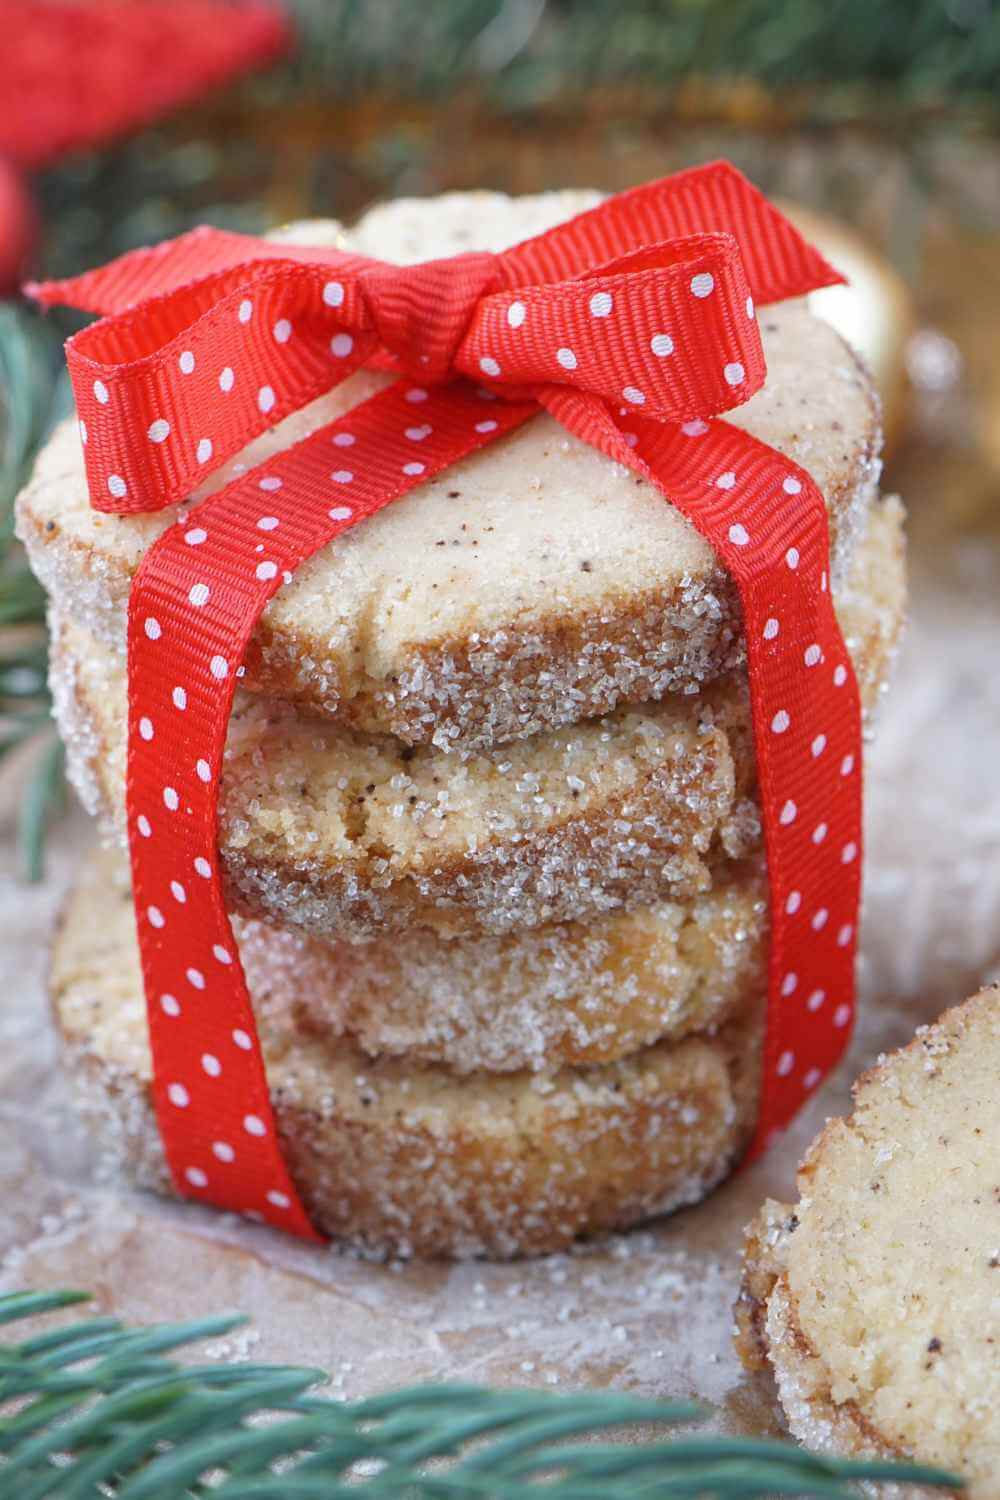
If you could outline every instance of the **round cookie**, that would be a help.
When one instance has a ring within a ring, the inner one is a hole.
[[[695,895],[708,888],[718,862],[755,854],[760,843],[746,677],[738,673],[704,689],[476,752],[465,759],[424,746],[416,749],[312,719],[289,705],[241,694],[234,712],[223,775],[219,838],[230,903],[237,910],[330,939],[359,940],[423,925],[450,936],[483,930],[498,933]],[[89,809],[109,815],[119,837],[124,833],[125,683],[123,659],[58,613],[53,616],[52,688],[71,773]],[[842,620],[869,705],[885,675],[902,617],[904,594],[900,506],[890,501],[876,508],[850,578],[838,594]],[[160,809],[140,808],[155,829]]]
[[[882,1060],[856,1084],[852,1115],[828,1122],[800,1168],[798,1206],[767,1203],[748,1231],[743,1289],[738,1309],[741,1351],[749,1365],[770,1364],[792,1432],[808,1446],[840,1453],[907,1457],[962,1474],[970,1500],[994,1500],[1000,1492],[1000,1177],[1000,991],[995,986],[947,1013],[902,1049]]]
[[[270,1006],[259,1020],[280,1138],[293,1178],[318,1228],[369,1252],[402,1256],[510,1256],[564,1249],[579,1235],[621,1228],[702,1198],[729,1170],[749,1139],[755,1111],[762,1023],[759,1005],[712,1036],[661,1044],[600,1067],[457,1077],[441,1068],[386,1058],[374,1061],[343,1040],[322,1039],[299,1027],[293,1007]],[[150,1099],[150,1060],[132,913],[126,893],[114,899],[105,881],[85,881],[68,902],[53,950],[51,997],[82,1107],[108,1168],[140,1186],[171,1191]],[[206,1151],[208,1181],[226,1166]]]
[[[657,490],[540,416],[514,434],[464,461],[342,537],[304,565],[266,607],[247,652],[245,686],[253,691],[306,704],[317,713],[413,744],[484,746],[700,685],[730,670],[744,658],[737,591],[710,547]],[[871,380],[838,335],[799,302],[768,307],[759,314],[769,376],[765,388],[729,418],[809,469],[828,501],[836,582],[844,574],[878,478],[879,410]],[[76,425],[68,422],[54,434],[18,504],[18,529],[35,571],[58,605],[121,649],[130,580],[148,546],[189,507],[127,517],[102,515],[90,509]],[[475,194],[396,202],[375,210],[351,232],[334,225],[297,226],[286,237],[343,243],[390,260],[411,260],[478,247],[500,249],[593,203],[594,194],[563,194],[521,199]],[[239,462],[251,466],[369,396],[387,377],[362,372],[252,445]],[[196,501],[231,477],[229,465],[192,498]]]

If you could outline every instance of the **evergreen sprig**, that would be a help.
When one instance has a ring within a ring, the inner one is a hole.
[[[218,1500],[522,1500],[536,1492],[552,1500],[651,1500],[796,1495],[851,1500],[854,1480],[882,1480],[957,1488],[962,1481],[935,1468],[819,1457],[782,1441],[690,1435],[662,1438],[656,1429],[705,1420],[706,1410],[688,1402],[656,1401],[604,1390],[574,1393],[429,1384],[349,1403],[325,1399],[316,1392],[327,1376],[315,1369],[259,1364],[180,1364],[170,1356],[188,1344],[230,1333],[245,1320],[227,1316],[133,1330],[106,1316],[66,1322],[16,1343],[0,1343],[0,1495],[6,1500],[168,1500],[211,1496]],[[85,1303],[84,1294],[58,1291],[0,1295],[0,1326]],[[571,1441],[638,1425],[644,1430],[641,1442]]]

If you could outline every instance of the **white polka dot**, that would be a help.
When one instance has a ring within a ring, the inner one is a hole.
[[[161,929],[165,926],[165,919],[161,910],[156,905],[151,905],[147,907],[147,918],[149,922],[154,928]]]
[[[779,1076],[786,1076],[791,1073],[794,1066],[794,1054],[789,1050],[785,1050],[780,1056],[776,1065],[776,1071]]]
[[[405,394],[405,399],[412,404],[418,404],[428,399],[428,393],[426,389],[419,387],[411,387]]]
[[[103,381],[96,379],[93,384],[93,392],[96,399],[100,404],[107,404],[109,400],[109,391]]]
[[[151,640],[155,640],[161,637],[161,627],[157,618],[152,616],[147,616],[144,622],[144,630],[147,637]]]
[[[258,390],[257,402],[259,409],[263,414],[267,414],[274,408],[276,401],[275,393],[271,386],[265,385]]]
[[[651,351],[658,357],[666,357],[674,353],[674,342],[671,336],[665,333],[657,333],[650,340]]]
[[[206,1053],[202,1055],[201,1064],[204,1071],[211,1077],[217,1077],[221,1075],[222,1068],[218,1058],[212,1054]]]
[[[339,432],[333,436],[332,441],[337,447],[345,447],[354,446],[356,439],[352,433],[346,432]]]
[[[638,445],[639,439],[639,435],[633,432],[622,433],[625,442],[630,448],[634,448]]]
[[[169,785],[164,787],[162,797],[165,806],[171,811],[176,811],[179,805],[179,797],[176,789]]]
[[[244,299],[239,303],[238,314],[239,321],[244,324],[250,321],[252,316],[253,308],[252,302],[248,299]]]
[[[186,375],[192,373],[195,367],[195,357],[192,351],[186,350],[181,353],[178,363],[181,372]]]
[[[815,1088],[821,1080],[823,1075],[820,1069],[813,1067],[808,1070],[803,1079],[803,1084],[806,1090],[811,1090]]]
[[[755,314],[754,303],[752,297],[748,296],[745,303],[746,314],[749,319],[753,319]]]
[[[232,964],[232,955],[226,948],[219,944],[215,944],[212,949],[213,955],[217,961],[225,965]]]
[[[149,820],[144,814],[140,814],[137,818],[137,827],[141,836],[148,839],[153,831]]]
[[[806,648],[803,659],[806,666],[811,668],[819,663],[822,657],[822,652],[820,647],[816,642]]]
[[[235,1158],[235,1152],[232,1146],[225,1142],[217,1141],[212,1144],[212,1151],[216,1158],[221,1161],[227,1163],[233,1162]]]
[[[207,531],[203,528],[199,527],[195,527],[188,530],[184,535],[184,540],[187,545],[196,546],[203,544],[207,539]]]
[[[107,483],[107,487],[112,496],[116,498],[123,498],[127,493],[127,486],[123,477],[116,473],[113,473],[108,476]]]
[[[272,561],[263,561],[256,566],[255,575],[259,581],[268,581],[276,577],[278,570],[277,564]]]
[[[819,734],[811,741],[811,754],[815,759],[822,754],[826,747],[827,739],[825,735]]]
[[[338,358],[345,358],[350,355],[354,347],[354,338],[350,335],[341,331],[330,340],[330,351]]]
[[[611,294],[605,291],[599,291],[592,295],[589,302],[589,311],[593,317],[608,317],[613,309],[613,299]]]
[[[800,559],[799,551],[795,547],[791,547],[786,551],[785,559],[787,566],[793,571],[797,569]]]
[[[479,361],[479,367],[482,372],[488,376],[493,377],[499,376],[501,372],[501,368],[497,360],[491,356],[482,356]]]
[[[266,492],[275,492],[279,490],[283,487],[283,481],[280,477],[274,476],[265,476],[259,480],[258,485],[259,489]]]
[[[274,516],[264,516],[259,518],[256,524],[258,529],[267,532],[275,530],[279,524],[279,518]]]
[[[842,863],[848,864],[854,861],[857,856],[858,848],[856,842],[850,841],[844,845],[841,854]]]
[[[250,1135],[261,1137],[266,1134],[266,1127],[263,1121],[256,1115],[249,1114],[244,1117],[243,1123],[244,1128]]]
[[[764,639],[769,640],[776,638],[779,633],[780,627],[779,621],[775,617],[770,617],[766,622],[762,633]]]
[[[796,820],[798,810],[795,802],[789,799],[785,803],[782,808],[779,817],[779,822],[786,827]]]
[[[190,967],[185,970],[187,981],[195,988],[199,990],[204,990],[205,986],[205,979],[203,974],[200,970]]]
[[[139,721],[138,727],[140,736],[147,741],[153,740],[154,735],[154,728],[152,722],[149,718],[144,716]]]
[[[783,481],[783,490],[790,495],[795,495],[800,493],[802,488],[801,482],[793,476],[787,476]]]
[[[771,730],[776,734],[781,734],[787,731],[790,725],[790,718],[788,712],[783,709],[775,713],[771,722]]]
[[[208,1181],[207,1175],[202,1169],[195,1167],[189,1167],[185,1169],[185,1176],[188,1182],[193,1186],[199,1188],[203,1188],[207,1187]]]
[[[229,667],[226,659],[218,654],[212,657],[209,664],[209,669],[213,677],[219,680],[225,679],[228,674]]]
[[[828,577],[825,569],[821,574],[821,592],[827,592],[828,584]]]
[[[165,1015],[175,1018],[181,1014],[181,1007],[178,1001],[172,994],[165,993],[160,996],[160,1005]]]
[[[695,275],[690,281],[690,290],[698,298],[705,298],[711,294],[715,284],[712,273],[703,272]]]
[[[288,319],[282,318],[277,321],[273,328],[273,335],[276,341],[280,343],[285,343],[290,339],[292,332],[292,325]]]
[[[201,438],[197,445],[196,456],[199,463],[205,463],[212,457],[213,451],[213,445],[211,440],[207,438]]]
[[[210,863],[204,856],[196,856],[193,861],[193,865],[196,872],[200,877],[207,879],[211,878],[212,870]]]
[[[245,1030],[239,1029],[234,1029],[232,1033],[232,1038],[236,1046],[245,1051],[253,1049],[253,1041],[251,1037]]]
[[[88,441],[88,431],[86,423],[83,419],[79,419],[78,426],[81,441],[85,446]]]
[[[801,893],[797,890],[790,892],[785,904],[785,910],[788,915],[793,915],[800,909],[801,903]]]
[[[210,589],[208,585],[202,581],[191,586],[188,593],[189,602],[196,607],[201,607],[205,605],[210,597]]]
[[[726,364],[723,372],[725,381],[730,385],[734,387],[741,384],[745,379],[745,369],[742,363],[735,361]]]
[[[344,287],[339,281],[331,280],[324,284],[322,296],[324,303],[331,307],[337,307],[342,305],[344,300]]]
[[[227,366],[223,368],[218,379],[218,383],[221,391],[227,393],[232,390],[235,378],[233,369]]]
[[[574,351],[568,347],[564,346],[558,349],[556,353],[556,359],[560,366],[567,370],[573,370],[577,368],[578,362],[577,357]]]
[[[622,397],[626,402],[637,405],[641,405],[645,403],[646,398],[644,392],[637,388],[632,386],[626,386],[622,392]]]
[[[173,896],[176,901],[181,904],[185,904],[187,899],[187,895],[185,887],[178,881],[172,880],[170,883],[170,889]]]
[[[833,1023],[837,1028],[842,1028],[847,1026],[851,1018],[851,1009],[849,1005],[845,1004],[841,1004],[836,1009],[833,1016]]]
[[[828,833],[828,825],[824,822],[820,822],[814,829],[812,835],[812,842],[817,845],[821,844],[825,839]]]
[[[330,509],[328,513],[330,519],[336,521],[349,520],[353,514],[352,508],[347,506],[338,506]]]
[[[186,691],[183,687],[178,685],[173,688],[172,693],[172,700],[175,707],[179,710],[184,711],[187,706],[187,696]]]
[[[516,329],[521,327],[525,321],[526,313],[526,306],[522,301],[516,300],[508,306],[506,314],[508,325],[512,328]]]
[[[170,425],[164,418],[158,418],[151,423],[147,432],[148,438],[155,444],[160,444],[164,442],[169,435],[171,430]]]
[[[814,931],[821,931],[825,926],[828,920],[829,914],[828,909],[824,908],[819,908],[814,914],[811,920],[811,925]]]
[[[168,1085],[167,1092],[168,1099],[177,1107],[182,1108],[187,1107],[190,1101],[189,1094],[186,1088],[181,1083],[172,1083]]]
[[[849,754],[842,759],[840,770],[842,776],[846,776],[851,774],[854,768],[855,760],[853,755]]]
[[[345,469],[339,469],[331,474],[331,480],[338,484],[346,484],[353,481],[354,475],[352,471]]]
[[[409,476],[414,477],[424,473],[426,467],[423,463],[412,461],[402,465],[402,472]]]
[[[734,545],[741,546],[746,546],[750,541],[749,535],[745,528],[742,524],[737,523],[730,526],[728,534],[730,540]]]
[[[276,1207],[286,1209],[290,1207],[291,1201],[288,1195],[277,1190],[269,1190],[266,1195],[267,1201]]]
[[[789,972],[784,976],[781,987],[781,994],[786,998],[793,994],[797,987],[798,983],[798,978],[797,974],[793,972]]]
[[[406,427],[404,434],[408,440],[415,442],[423,442],[433,431],[431,424],[423,424],[419,426]]]
[[[841,947],[847,947],[850,943],[853,936],[853,926],[850,924],[845,924],[838,930],[837,941],[837,945]]]
[[[695,437],[703,435],[708,431],[708,424],[699,419],[695,419],[682,424],[681,429],[682,433],[688,437]]]
[[[833,676],[834,685],[838,687],[842,686],[847,680],[848,675],[846,667],[841,664],[836,667]]]
[[[196,762],[196,773],[199,779],[206,784],[210,783],[212,777],[211,768],[208,761],[203,758],[199,758]]]
[[[496,431],[499,425],[497,421],[491,419],[475,423],[475,429],[477,433],[486,434]]]
[[[718,488],[725,490],[729,490],[735,487],[736,482],[736,474],[732,471],[725,471],[716,478],[715,483]]]
[[[809,996],[807,1000],[807,1008],[812,1012],[817,1011],[824,1003],[826,996],[824,989],[814,989]]]

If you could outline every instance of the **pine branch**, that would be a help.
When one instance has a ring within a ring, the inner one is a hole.
[[[960,1488],[960,1479],[932,1468],[823,1458],[782,1442],[707,1436],[661,1437],[658,1429],[703,1421],[707,1412],[691,1403],[655,1401],[609,1391],[569,1393],[429,1384],[343,1405],[312,1393],[327,1378],[321,1371],[284,1366],[180,1364],[170,1356],[187,1345],[230,1332],[244,1320],[226,1316],[132,1331],[109,1316],[69,1322],[17,1344],[0,1344],[0,1493],[30,1500],[175,1500],[212,1495],[217,1500],[360,1500],[430,1500],[523,1500],[536,1490],[548,1500],[653,1500],[796,1495],[853,1500],[852,1482],[864,1479]],[[0,1295],[0,1325],[13,1324],[87,1301],[79,1292]],[[641,1426],[644,1441],[569,1443],[570,1439]]]

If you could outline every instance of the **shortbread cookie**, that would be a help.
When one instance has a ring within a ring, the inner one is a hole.
[[[800,1202],[794,1208],[768,1201],[748,1231],[744,1285],[738,1312],[743,1358],[752,1365],[770,1362],[790,1427],[810,1447],[848,1454],[899,1456],[950,1469],[966,1477],[970,1500],[995,1500],[1000,1494],[1000,990],[994,987],[948,1013],[860,1078],[850,1118],[830,1121],[811,1149],[799,1173]]]
[[[694,895],[708,888],[713,863],[755,854],[761,840],[753,796],[754,760],[745,675],[735,674],[695,695],[681,695],[475,753],[467,760],[426,747],[414,749],[304,716],[290,705],[241,694],[234,713],[223,777],[219,836],[230,904],[247,914],[297,926],[319,937],[358,940],[424,925],[450,936],[478,929],[497,933]],[[71,774],[89,810],[104,812],[120,836],[124,833],[126,691],[123,660],[83,628],[54,613],[51,682]],[[899,506],[891,502],[877,511],[841,607],[869,702],[883,675],[901,620],[904,592]],[[154,825],[163,810],[140,808]]]
[[[294,1008],[272,1004],[261,1017],[262,1038],[281,1141],[294,1179],[318,1228],[372,1251],[397,1255],[504,1256],[558,1250],[582,1234],[617,1229],[697,1200],[725,1175],[747,1143],[755,1112],[761,1027],[760,1006],[713,1037],[663,1043],[601,1067],[456,1077],[442,1068],[385,1058],[375,1062],[346,1041],[323,1039],[299,1026]],[[150,1061],[133,920],[127,896],[86,881],[69,902],[54,948],[50,983],[56,1015],[84,1111],[107,1165],[139,1186],[170,1191],[150,1098]],[[207,1153],[203,1168],[211,1178],[227,1168]]]
[[[408,743],[483,745],[521,737],[702,683],[729,671],[743,659],[737,591],[710,547],[657,490],[540,416],[511,436],[459,464],[337,540],[302,568],[268,605],[250,643],[245,687],[269,696],[297,701],[363,730],[393,735]],[[761,329],[768,366],[767,386],[730,418],[809,469],[829,502],[836,580],[843,575],[878,479],[879,408],[870,379],[837,334],[796,302],[761,310]],[[130,580],[147,548],[179,515],[178,509],[125,518],[98,514],[89,507],[77,427],[70,422],[53,435],[18,506],[18,527],[36,573],[61,607],[121,648]],[[421,202],[407,200],[375,210],[351,234],[334,225],[298,226],[292,237],[339,242],[391,260],[411,260],[478,247],[501,248],[590,205],[593,194],[555,194],[522,200],[470,193]],[[365,398],[387,378],[362,372],[254,445],[240,460],[252,465]],[[194,498],[230,478],[231,465]]]
[[[497,937],[483,934],[446,941],[424,928],[363,944],[321,943],[292,929],[235,917],[234,929],[256,1009],[265,1017],[275,1010],[292,1014],[301,1033],[330,1039],[347,1035],[368,1056],[390,1055],[439,1064],[456,1073],[538,1071],[613,1061],[659,1041],[717,1028],[732,1016],[745,1011],[765,987],[767,920],[766,878],[760,861],[738,870],[702,898],[598,916],[588,923],[553,924]],[[128,892],[127,861],[110,850],[92,861],[84,878],[122,895]]]

